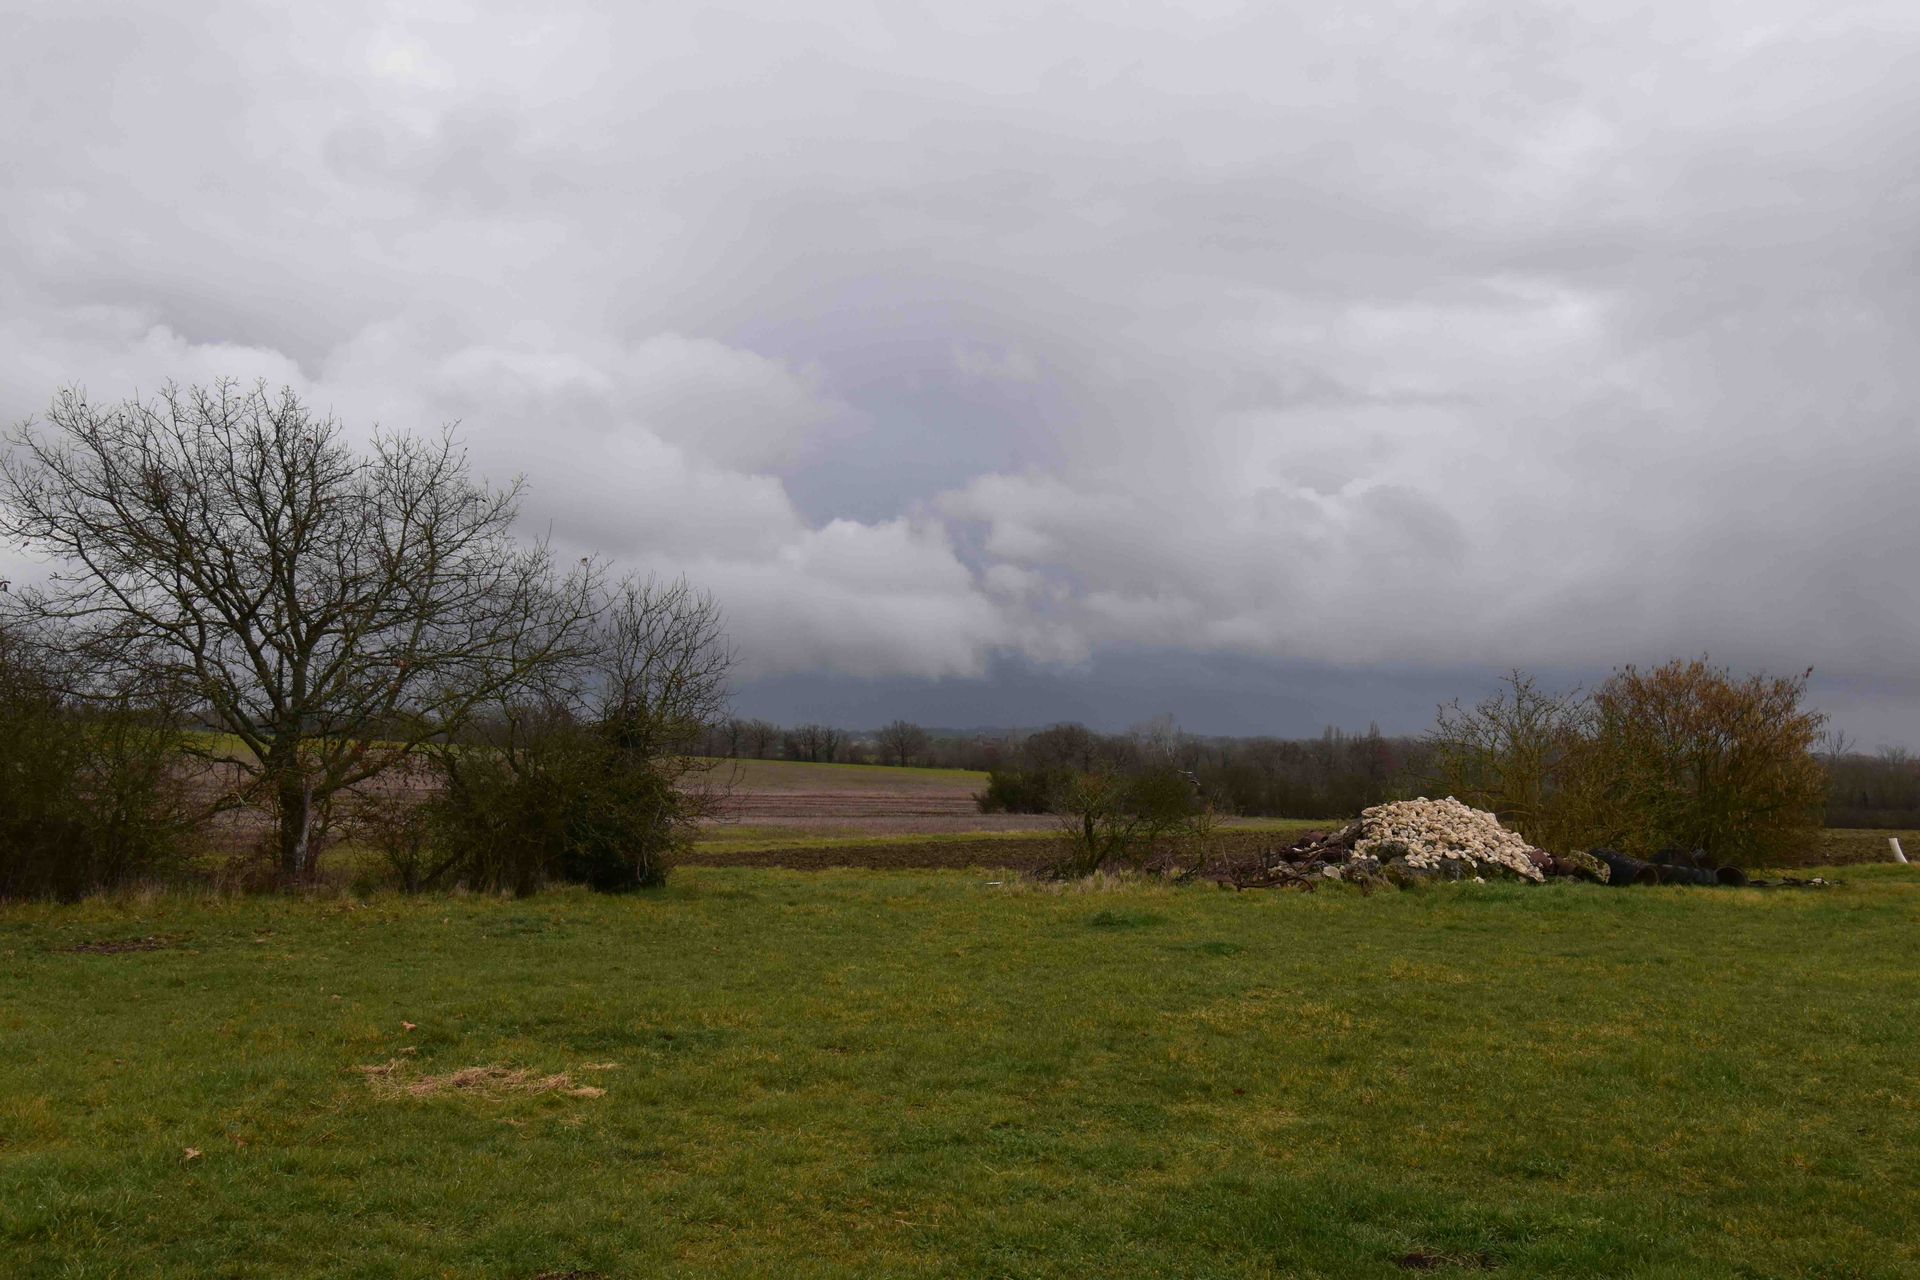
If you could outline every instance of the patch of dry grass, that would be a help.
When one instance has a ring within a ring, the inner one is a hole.
[[[415,1075],[403,1059],[392,1059],[387,1062],[355,1068],[377,1095],[391,1099],[460,1096],[494,1101],[513,1096],[534,1096],[553,1094],[586,1099],[604,1097],[605,1089],[577,1084],[567,1072],[542,1075],[528,1068],[515,1068],[492,1064],[469,1067],[438,1075]],[[611,1064],[595,1064],[589,1069],[602,1070]]]

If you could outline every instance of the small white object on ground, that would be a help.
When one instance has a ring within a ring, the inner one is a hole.
[[[1909,861],[1903,852],[1900,841],[1897,837],[1889,837],[1889,842],[1894,860],[1898,863],[1905,864]]]

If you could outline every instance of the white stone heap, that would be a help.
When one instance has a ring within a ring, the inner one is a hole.
[[[1451,797],[1442,800],[1422,798],[1382,804],[1363,810],[1352,845],[1354,855],[1384,863],[1400,857],[1411,868],[1438,871],[1450,863],[1462,864],[1461,870],[1476,874],[1490,871],[1509,872],[1536,883],[1545,879],[1532,847],[1517,833],[1504,829],[1492,813],[1475,809]]]

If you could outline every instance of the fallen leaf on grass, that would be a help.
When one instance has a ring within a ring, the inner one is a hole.
[[[404,1031],[411,1032],[417,1029],[417,1024],[410,1021],[403,1021],[402,1024]]]
[[[186,1147],[183,1153],[183,1161],[192,1161],[202,1158],[202,1153],[199,1149],[192,1147]]]

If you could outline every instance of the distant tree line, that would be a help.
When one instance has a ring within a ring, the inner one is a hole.
[[[1168,716],[1158,721],[1120,734],[1101,734],[1075,723],[1055,725],[1005,744],[989,775],[981,804],[990,811],[1046,812],[1059,788],[1073,775],[1102,770],[1123,773],[1168,766],[1188,777],[1194,789],[1224,813],[1246,816],[1321,818],[1354,812],[1416,789],[1429,751],[1420,739],[1384,736],[1375,725],[1357,735],[1330,728],[1312,739],[1200,737],[1180,732]]]
[[[1026,736],[990,774],[980,799],[983,809],[1060,814],[1091,866],[1101,865],[1094,814],[1120,812],[1138,829],[1158,813],[1169,831],[1199,815],[1235,814],[1344,819],[1371,805],[1417,793],[1449,795],[1493,813],[1537,844],[1561,851],[1606,846],[1633,853],[1699,849],[1725,863],[1760,863],[1801,852],[1829,811],[1829,794],[1843,778],[1859,802],[1842,816],[1880,822],[1904,813],[1889,802],[1912,796],[1908,757],[1891,752],[1873,761],[1832,749],[1822,715],[1803,706],[1807,677],[1742,676],[1702,659],[1619,669],[1590,693],[1545,691],[1525,672],[1512,672],[1498,691],[1471,707],[1456,701],[1440,708],[1433,728],[1418,739],[1388,739],[1375,728],[1355,737],[1331,731],[1314,740],[1203,740],[1180,733],[1168,718],[1121,735],[1102,735],[1070,723]]]
[[[1920,829],[1920,757],[1901,747],[1884,747],[1872,753],[1855,750],[1844,735],[1830,735],[1820,754],[1829,780],[1827,814],[1828,826],[1893,829]]]
[[[705,727],[701,747],[709,758],[783,760],[812,763],[881,764],[902,767],[942,767],[984,770],[998,761],[1009,739],[998,735],[943,734],[900,719],[873,730],[853,730],[810,721],[786,728],[763,719],[728,717]]]
[[[1149,757],[1169,761],[1223,814],[1314,819],[1349,815],[1384,801],[1450,790],[1499,806],[1521,821],[1542,809],[1546,793],[1522,788],[1555,786],[1565,767],[1560,753],[1569,734],[1601,705],[1617,708],[1626,690],[1648,691],[1647,674],[1615,678],[1603,703],[1545,693],[1524,673],[1509,677],[1495,701],[1471,709],[1456,702],[1441,708],[1433,729],[1418,735],[1385,735],[1375,725],[1356,733],[1330,727],[1312,738],[1199,736],[1181,732],[1169,718],[1120,733],[1103,733],[1073,722],[1031,731],[956,734],[899,720],[865,732],[810,723],[787,728],[759,719],[730,718],[705,728],[702,750],[713,757],[958,768],[989,773],[981,804],[989,811],[1047,813],[1063,777],[1098,767],[1127,772]],[[1920,758],[1900,747],[1861,752],[1843,735],[1816,732],[1820,722],[1806,719],[1795,692],[1785,716],[1796,731],[1787,758],[1806,761],[1802,784],[1817,770],[1826,826],[1920,829]],[[1684,662],[1673,676],[1697,700],[1740,684],[1730,672],[1694,671]],[[1484,775],[1494,759],[1511,780],[1500,783]],[[1750,716],[1767,714],[1764,697],[1744,713]]]

